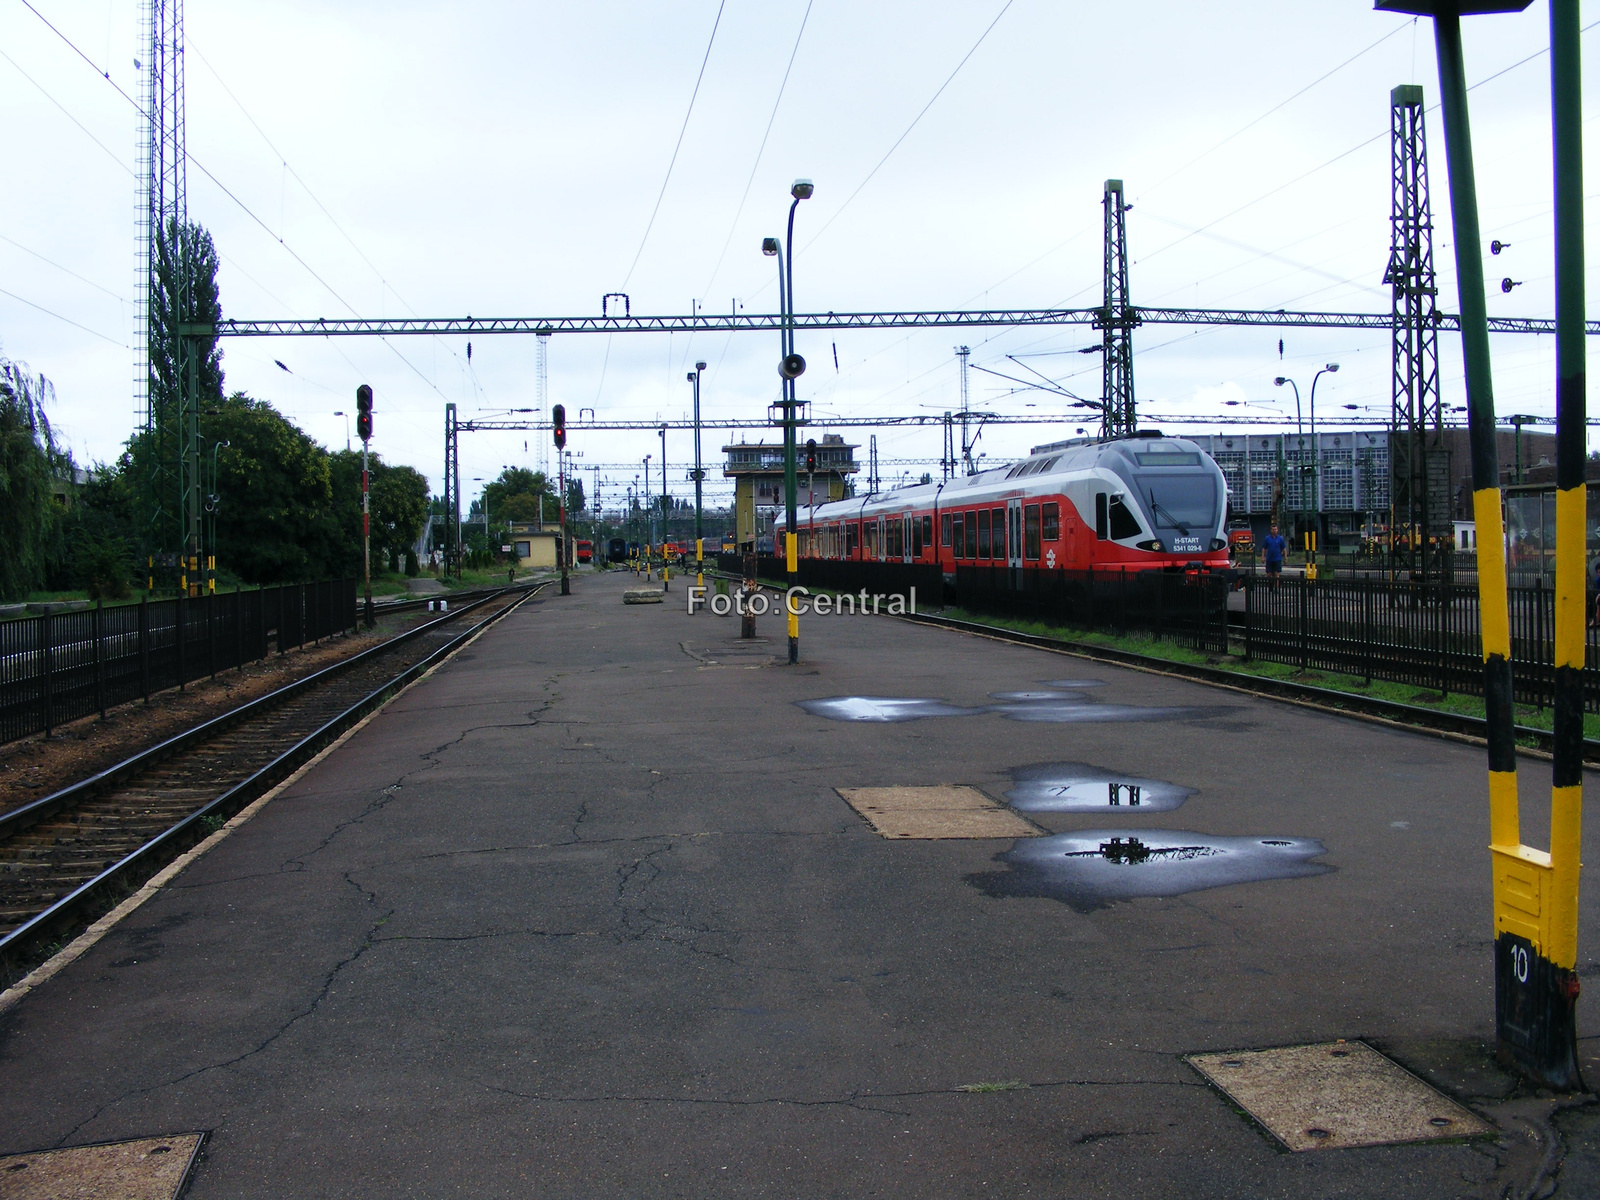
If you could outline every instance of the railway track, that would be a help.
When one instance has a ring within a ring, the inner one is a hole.
[[[197,726],[115,766],[0,817],[0,986],[7,985],[47,953],[53,944],[81,930],[166,865],[286,777],[400,689],[477,632],[547,586],[548,581],[530,588],[493,592],[435,620]]]

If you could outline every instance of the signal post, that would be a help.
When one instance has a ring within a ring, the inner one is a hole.
[[[369,629],[375,626],[375,618],[370,579],[370,525],[369,444],[373,429],[373,392],[369,385],[363,384],[357,387],[357,430],[363,446],[362,455],[362,510],[364,581],[364,623]]]
[[[557,404],[552,409],[553,438],[557,449],[559,491],[558,502],[558,519],[560,534],[560,547],[559,551],[561,588],[561,595],[570,595],[570,582],[568,572],[568,540],[566,520],[566,496],[563,453],[566,443],[565,410],[563,405]]]

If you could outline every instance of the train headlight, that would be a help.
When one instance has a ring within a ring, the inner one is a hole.
[[[1163,543],[1158,539],[1150,539],[1136,543],[1136,548],[1159,553],[1164,551]]]
[[[1226,549],[1228,544],[1225,539],[1215,538],[1211,542],[1211,550],[1216,551]]]

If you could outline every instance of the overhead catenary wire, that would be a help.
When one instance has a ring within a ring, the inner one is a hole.
[[[265,232],[331,295],[353,314],[359,316],[358,310],[350,303],[252,209],[224,184],[199,160],[185,148],[185,158]],[[110,85],[141,117],[145,115],[142,106],[88,56],[79,47],[27,0],[21,0],[24,6],[44,23],[75,54]],[[387,348],[442,398],[448,399],[434,381],[430,379],[395,346],[385,337],[380,339]]]
[[[649,237],[671,178],[697,99],[725,6],[726,0],[719,0],[718,10],[680,131],[660,189],[636,253],[623,282],[625,288],[637,266]]]

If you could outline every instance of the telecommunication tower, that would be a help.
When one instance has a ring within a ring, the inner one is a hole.
[[[1141,323],[1130,303],[1125,214],[1129,207],[1125,202],[1122,180],[1108,179],[1105,183],[1104,201],[1104,303],[1093,324],[1102,331],[1103,370],[1102,409],[1102,437],[1131,436],[1136,428],[1132,351],[1132,330]]]
[[[1398,557],[1413,571],[1420,567],[1425,577],[1434,565],[1430,538],[1451,530],[1448,454],[1444,447],[1437,346],[1437,294],[1427,169],[1423,89],[1417,85],[1400,85],[1391,90],[1392,235],[1389,261],[1383,282],[1391,286],[1393,326],[1391,431],[1392,535]]]

